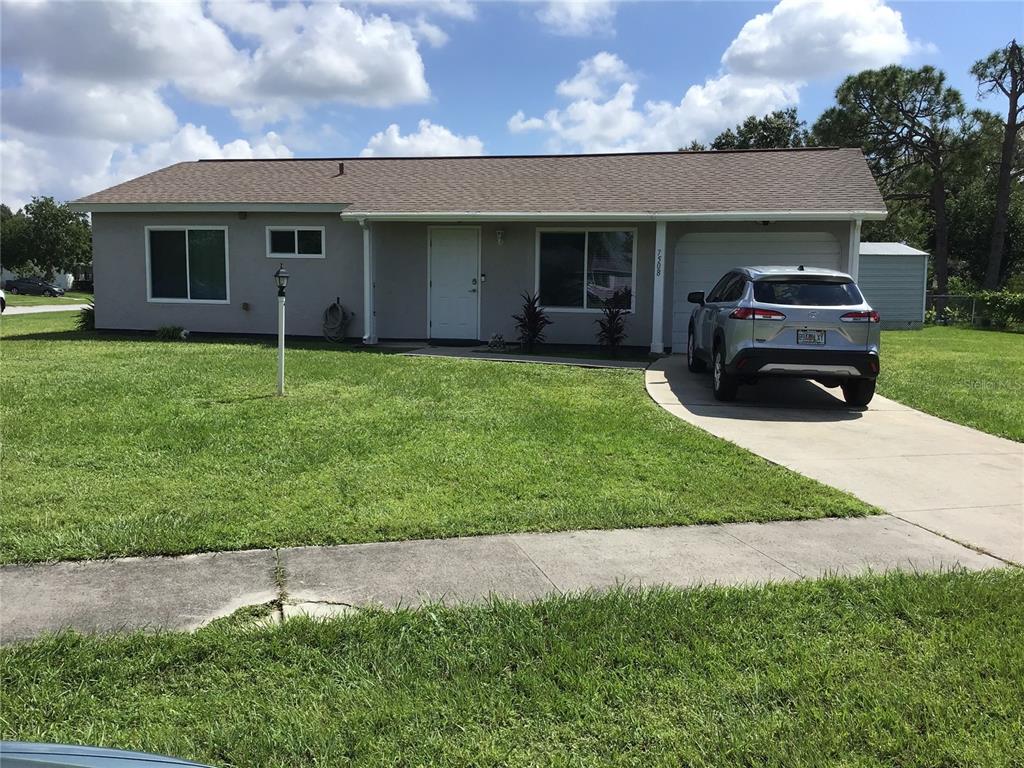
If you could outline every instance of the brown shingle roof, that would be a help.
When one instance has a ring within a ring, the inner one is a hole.
[[[571,212],[674,213],[804,211],[884,211],[885,207],[863,155],[859,149],[808,149],[800,150],[646,153],[593,155],[259,160],[232,160],[183,162],[79,199],[79,204],[112,203],[263,203],[336,204],[350,211],[373,213],[421,212],[430,213],[479,212]],[[344,175],[338,175],[338,163],[344,161]]]

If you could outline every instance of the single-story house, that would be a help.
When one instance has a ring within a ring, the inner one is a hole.
[[[860,246],[860,260],[859,285],[867,300],[880,314],[882,328],[915,328],[923,325],[925,312],[929,254],[901,243],[885,242],[862,242]]]
[[[858,272],[861,221],[886,217],[885,205],[860,149],[814,149],[536,156],[185,161],[79,199],[72,207],[92,214],[97,328],[152,329],[167,325],[224,333],[274,333],[276,328],[276,294],[272,275],[282,261],[288,267],[288,332],[319,336],[324,309],[337,297],[356,317],[349,330],[370,345],[381,339],[486,340],[497,332],[511,339],[523,292],[537,293],[554,323],[546,330],[549,343],[594,344],[598,312],[616,292],[630,296],[627,344],[648,346],[654,353],[685,348],[688,291],[707,289],[730,267],[743,264],[798,263]]]

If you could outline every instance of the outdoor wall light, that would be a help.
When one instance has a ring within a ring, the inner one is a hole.
[[[285,338],[285,291],[290,276],[282,262],[273,277],[278,290],[278,370],[277,393],[280,397],[284,395],[284,360]]]
[[[290,276],[282,263],[274,274],[274,278],[278,289],[278,296],[283,298],[285,295],[285,290]]]
[[[498,245],[502,245],[504,238],[504,230],[498,229],[500,230],[496,230],[496,239]]]

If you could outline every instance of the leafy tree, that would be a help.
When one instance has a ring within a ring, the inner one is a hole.
[[[807,146],[808,141],[808,133],[805,122],[798,119],[796,108],[781,109],[761,117],[750,115],[733,129],[727,129],[721,133],[712,141],[711,148],[716,150],[743,149],[791,148]]]
[[[993,52],[985,59],[977,61],[970,71],[977,78],[979,98],[998,91],[1008,98],[1008,108],[999,159],[995,201],[988,252],[988,259],[983,284],[985,288],[994,289],[999,285],[1007,243],[1011,202],[1011,182],[1019,182],[1024,166],[1016,162],[1020,135],[1024,124],[1024,54],[1015,39],[1006,47]]]
[[[36,197],[19,212],[3,218],[2,231],[4,266],[10,269],[23,269],[32,265],[48,277],[55,273],[72,271],[76,266],[91,261],[91,233],[86,215],[71,211],[65,203],[58,203],[51,197]]]
[[[862,146],[888,200],[926,201],[932,218],[932,247],[937,293],[946,293],[949,273],[949,221],[947,208],[948,180],[971,133],[973,122],[958,91],[947,86],[942,72],[928,66],[913,70],[897,66],[890,66],[876,70],[868,70],[847,78],[836,91],[837,106],[825,111],[812,129],[818,142]]]
[[[27,218],[21,210],[13,214],[8,206],[4,205],[0,209],[0,259],[4,268],[14,271],[20,271],[29,264],[31,256],[28,231],[29,223]]]

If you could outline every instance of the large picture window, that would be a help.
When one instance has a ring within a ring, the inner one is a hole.
[[[266,230],[267,254],[268,258],[325,258],[324,242],[325,227],[292,227],[268,226]]]
[[[226,303],[228,299],[228,274],[227,229],[222,227],[150,227],[146,229],[147,245],[148,298],[152,301]]]
[[[538,249],[537,290],[541,304],[549,308],[595,310],[614,304],[632,310],[635,261],[635,229],[594,229],[590,230],[541,230],[538,234]]]

